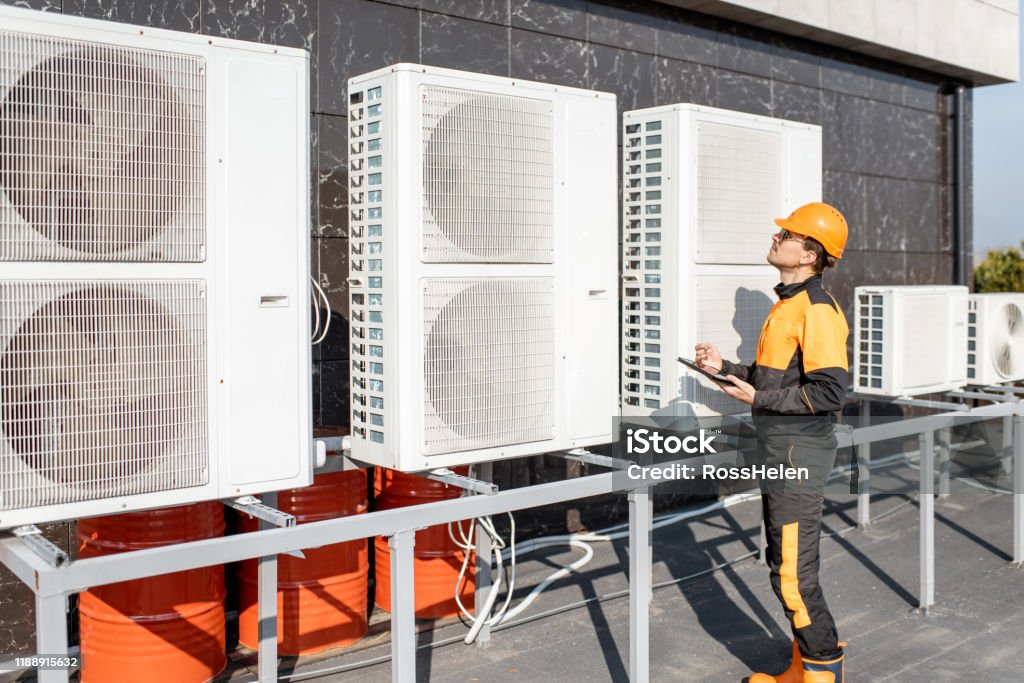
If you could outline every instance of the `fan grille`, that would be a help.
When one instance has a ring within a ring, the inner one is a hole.
[[[204,61],[199,57],[10,32],[0,31],[0,191],[0,260],[91,261],[201,261],[205,237],[204,196]]]
[[[1016,378],[1020,373],[1021,354],[1024,353],[1024,314],[1018,306],[1012,303],[1007,303],[1001,310],[999,315],[995,317],[995,321],[999,328],[992,336],[993,344],[992,350],[994,366],[1002,378]]]
[[[552,278],[497,278],[489,279],[428,279],[424,286],[424,399],[424,454],[429,455],[539,441],[554,438],[554,295]]]
[[[0,463],[0,510],[92,500],[202,485],[208,482],[206,428],[205,302],[202,281],[140,281],[112,283],[52,281],[21,282],[4,281],[0,283]]]
[[[774,218],[780,216],[781,136],[776,132],[750,129],[732,125],[704,122],[697,123],[698,148],[697,231],[695,262],[700,263],[739,264],[763,264],[769,246]]]
[[[423,261],[432,262],[551,263],[553,247],[553,119],[551,102],[432,86],[423,86],[423,190],[424,194]]]

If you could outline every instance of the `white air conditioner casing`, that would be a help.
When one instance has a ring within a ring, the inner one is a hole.
[[[349,80],[352,458],[406,472],[537,454],[611,441],[612,419],[617,413],[616,364],[616,246],[615,97],[608,94],[410,64],[399,64]]]
[[[967,381],[967,328],[968,288],[963,286],[924,285],[920,286],[860,286],[855,289],[854,390],[859,394],[895,397],[912,396],[951,390],[964,386]]]
[[[623,117],[623,319],[622,412],[624,416],[697,416],[743,413],[750,408],[726,396],[713,382],[686,369],[676,357],[693,358],[696,342],[715,343],[727,360],[753,363],[762,326],[774,303],[778,271],[766,261],[776,227],[773,221],[805,203],[821,199],[821,129],[817,126],[689,104],[680,104],[626,112]]]
[[[968,327],[967,378],[970,383],[984,386],[1017,381],[1024,379],[1024,293],[987,293],[970,295],[968,305]]]
[[[309,314],[308,54],[304,51],[23,10],[0,8],[0,253],[0,527],[162,507],[309,485],[312,473]]]

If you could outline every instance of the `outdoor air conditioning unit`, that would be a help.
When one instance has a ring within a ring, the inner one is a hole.
[[[0,7],[0,239],[0,527],[159,507],[306,485],[311,481],[311,441],[308,259],[308,57],[303,51]]]
[[[612,419],[617,413],[616,364],[616,99],[610,94],[402,63],[349,80],[352,458],[410,472],[611,442]]]
[[[777,270],[766,262],[776,218],[786,216],[799,205],[821,199],[821,130],[818,126],[687,104],[625,112],[623,119],[623,321],[622,410],[623,416],[735,414],[750,408],[726,396],[713,382],[683,368],[676,357],[693,358],[695,343],[705,341],[717,344],[726,360],[753,362],[762,326],[777,298],[772,290],[779,278]]]
[[[968,305],[967,377],[970,383],[978,385],[989,385],[1024,380],[1024,293],[970,294]]]
[[[927,286],[860,286],[855,289],[854,390],[859,394],[895,397],[910,396],[953,390],[967,384],[967,345],[968,289],[963,286]]]

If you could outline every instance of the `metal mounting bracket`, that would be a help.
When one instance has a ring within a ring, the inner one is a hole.
[[[223,501],[225,505],[280,528],[290,528],[295,526],[296,522],[295,516],[264,504],[256,497],[249,495],[227,501]],[[300,550],[285,553],[300,559],[305,559],[304,553]]]
[[[39,528],[31,524],[17,527],[12,529],[12,533],[37,555],[50,565],[56,568],[62,567],[70,561],[67,554],[43,536]]]
[[[578,448],[562,453],[558,453],[559,456],[567,459],[589,464],[615,469],[623,470],[637,463],[624,459],[601,455],[592,453],[582,448]]]
[[[416,473],[418,475],[436,481],[451,485],[480,494],[487,495],[494,495],[498,493],[498,486],[492,483],[487,482],[460,475],[447,468],[440,468],[431,471]]]

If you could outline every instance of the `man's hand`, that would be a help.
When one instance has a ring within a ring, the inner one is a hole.
[[[754,398],[756,389],[750,384],[732,375],[726,376],[732,383],[732,385],[724,384],[720,385],[725,393],[731,397],[747,405],[753,405]]]
[[[713,344],[707,343],[699,343],[695,345],[695,363],[701,367],[716,373],[721,371],[723,364],[722,358],[720,352]]]

